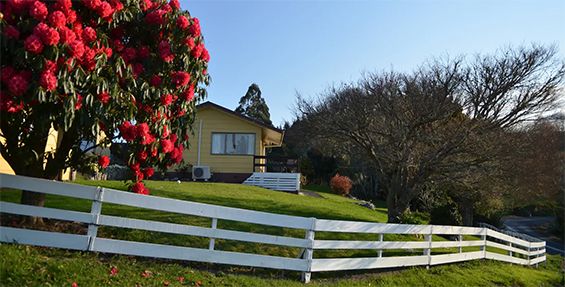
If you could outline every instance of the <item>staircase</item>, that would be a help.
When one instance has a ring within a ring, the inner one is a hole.
[[[265,188],[279,191],[294,192],[298,192],[300,189],[300,173],[286,173],[264,172],[254,172],[251,176],[244,181],[243,184],[262,187]]]

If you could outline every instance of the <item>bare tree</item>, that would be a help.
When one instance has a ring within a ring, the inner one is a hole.
[[[493,56],[478,56],[468,65],[461,59],[431,62],[410,75],[392,72],[367,74],[359,83],[346,84],[330,89],[316,102],[299,99],[298,108],[302,119],[309,123],[312,131],[320,138],[360,147],[374,166],[382,188],[387,192],[389,222],[398,222],[402,214],[410,207],[410,203],[420,192],[423,185],[431,180],[453,177],[463,178],[469,171],[485,169],[497,153],[496,136],[501,130],[513,127],[528,118],[548,110],[558,98],[565,71],[564,63],[556,60],[556,48],[550,47],[533,46],[528,48],[510,49]]]

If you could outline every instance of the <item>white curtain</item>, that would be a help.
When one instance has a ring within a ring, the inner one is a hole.
[[[213,134],[212,137],[212,154],[221,154],[225,153],[225,134]]]
[[[245,155],[254,155],[255,149],[254,147],[255,143],[255,134],[239,134],[231,133],[221,134],[213,134],[212,139],[212,154],[222,154]]]

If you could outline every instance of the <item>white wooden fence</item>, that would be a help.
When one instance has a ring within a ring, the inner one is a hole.
[[[288,173],[266,172],[254,172],[250,177],[243,182],[243,184],[257,186],[269,189],[281,191],[287,191],[294,192],[300,190],[300,173]]]
[[[131,193],[110,189],[71,184],[26,177],[0,174],[0,188],[12,188],[90,200],[92,204],[90,213],[24,205],[0,201],[0,212],[5,213],[86,223],[89,227],[86,235],[40,231],[0,226],[0,241],[4,242],[138,256],[282,269],[302,272],[302,280],[309,283],[311,272],[418,266],[427,266],[479,259],[490,259],[524,265],[534,265],[545,260],[545,242],[530,242],[483,227],[473,227],[391,224],[318,219],[268,213]],[[109,226],[210,238],[208,249],[110,239],[97,236],[98,226]],[[211,228],[105,215],[101,213],[102,203],[118,204],[167,212],[212,218]],[[215,250],[215,239],[223,239],[275,245],[303,249],[301,257],[296,258]],[[305,230],[305,238],[288,237],[221,229],[217,228],[218,219]],[[351,249],[374,250],[375,257],[355,258],[314,258],[314,249]],[[315,232],[362,233],[375,235],[375,241],[325,240],[315,239]],[[425,241],[384,241],[384,234],[408,234],[423,237]],[[385,256],[382,250],[399,250],[412,252],[405,256]],[[456,247],[459,251],[446,254],[434,254],[435,249]],[[433,240],[433,235],[456,236],[455,240]],[[463,247],[474,247],[480,251],[464,252]],[[419,255],[414,255],[414,250],[421,250]]]

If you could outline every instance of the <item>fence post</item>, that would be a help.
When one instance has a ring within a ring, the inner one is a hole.
[[[508,252],[508,255],[512,257],[513,255],[513,253],[510,249]],[[510,242],[508,243],[509,247],[513,247],[512,243]]]
[[[425,235],[425,239],[428,243],[428,248],[424,249],[424,255],[427,255],[428,257],[428,263],[426,267],[426,269],[429,269],[431,264],[431,255],[432,243],[433,225],[430,225],[430,233]]]
[[[483,258],[487,259],[486,258],[486,254],[487,240],[487,228],[485,227],[483,227],[482,235],[481,236],[481,240],[483,241],[483,245],[481,247],[481,251],[483,251]]]
[[[214,250],[215,244],[215,238],[213,237],[211,237],[209,243],[209,250]],[[211,228],[215,230],[217,227],[217,218],[212,218]]]
[[[463,248],[462,243],[463,239],[463,235],[459,234],[458,236],[459,246],[459,253],[463,253]]]
[[[528,266],[530,266],[530,262],[532,261],[532,256],[531,258],[530,253],[532,249],[532,242],[530,241],[528,241]]]
[[[307,271],[303,272],[302,273],[301,279],[303,283],[309,283],[311,278],[311,271],[313,255],[313,247],[314,243],[315,233],[316,218],[312,218],[312,223],[310,229],[306,230],[305,239],[309,240],[309,246],[305,250],[303,255],[303,259],[307,260],[307,264],[308,266]]]
[[[541,249],[538,247],[534,247],[534,251],[538,251]],[[541,255],[538,254],[534,255],[534,259],[538,258],[538,257]],[[536,262],[536,268],[538,268],[538,264],[540,264]]]
[[[87,234],[88,238],[88,251],[93,251],[95,239],[96,239],[99,224],[99,220],[101,212],[104,192],[104,188],[97,187],[94,200],[92,201],[91,210],[92,220],[90,224],[89,222]]]
[[[300,191],[301,181],[301,173],[297,173],[296,176],[296,189],[298,193]]]
[[[381,242],[381,244],[384,240],[384,235],[385,234],[381,233],[379,235],[379,242]],[[383,251],[383,249],[378,249],[378,257],[382,257]]]

